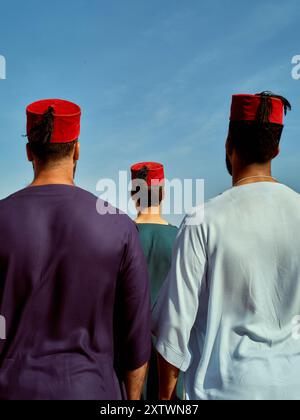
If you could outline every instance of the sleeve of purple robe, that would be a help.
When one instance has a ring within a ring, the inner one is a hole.
[[[117,323],[118,335],[117,339],[118,343],[118,350],[120,362],[123,371],[132,371],[141,367],[150,360],[151,352],[151,316],[150,293],[148,271],[145,259],[140,242],[138,232],[134,223],[132,225],[128,235],[128,240],[125,249],[120,272],[118,291],[118,314]]]

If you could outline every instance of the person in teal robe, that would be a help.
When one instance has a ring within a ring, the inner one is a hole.
[[[136,221],[140,236],[142,247],[147,261],[150,281],[151,301],[152,307],[154,307],[156,300],[168,274],[171,266],[173,249],[178,232],[178,228],[168,223],[162,216],[162,204],[164,197],[164,169],[163,165],[156,163],[148,162],[134,165],[132,168],[132,177],[133,183],[132,196],[137,208],[138,214]],[[157,354],[154,348],[155,344],[155,339],[153,336],[153,348],[151,360],[149,366],[148,376],[143,395],[144,400],[157,400],[159,396],[159,380],[158,373]],[[183,387],[180,379],[177,391],[178,398],[183,399]]]

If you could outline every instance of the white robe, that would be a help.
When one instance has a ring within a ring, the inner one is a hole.
[[[185,219],[178,236],[171,270],[155,306],[153,316],[153,330],[157,337],[157,351],[169,362],[185,373],[185,384],[187,399],[198,400],[259,400],[300,399],[300,347],[299,332],[300,294],[300,196],[284,185],[272,183],[254,183],[229,190],[205,205],[203,222],[192,225],[196,215],[201,216],[201,208]]]

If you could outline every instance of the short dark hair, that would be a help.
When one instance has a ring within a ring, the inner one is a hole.
[[[141,209],[145,209],[150,207],[154,207],[160,206],[163,200],[164,192],[164,187],[162,186],[157,186],[147,187],[143,188],[138,186],[136,189],[131,191],[131,195],[134,200],[136,198],[135,197],[138,193],[138,198],[136,201],[138,207],[141,207]]]
[[[77,142],[77,140],[69,143],[49,143],[45,144],[38,142],[32,142],[34,143],[29,142],[29,147],[32,153],[40,162],[45,164],[51,162],[56,162],[65,158],[70,157],[74,150],[75,145]]]
[[[70,156],[73,153],[76,142],[77,143],[78,139],[72,142],[64,143],[51,143],[52,136],[54,127],[54,110],[51,106],[42,117],[41,121],[32,128],[27,137],[28,137],[29,147],[34,156],[42,163],[56,162]]]
[[[248,121],[232,121],[229,126],[228,145],[229,151],[235,150],[238,155],[245,164],[266,163],[275,157],[279,146],[283,130],[283,126],[278,124],[270,123],[259,123]]]
[[[143,210],[150,207],[156,207],[161,205],[163,199],[164,193],[164,186],[148,186],[146,183],[149,171],[145,165],[137,174],[137,180],[145,181],[145,185],[138,185],[132,189],[131,194],[132,197],[135,201],[135,197],[138,193],[138,197],[136,200],[137,206]]]

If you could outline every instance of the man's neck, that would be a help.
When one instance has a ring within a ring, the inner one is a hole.
[[[31,186],[35,186],[52,185],[52,184],[59,185],[69,185],[74,186],[74,169],[70,166],[64,166],[60,165],[55,167],[55,166],[48,168],[37,168],[35,171],[35,176]]]
[[[277,182],[272,176],[271,168],[271,164],[270,163],[262,165],[260,164],[255,164],[233,169],[233,186],[239,185],[243,185],[260,182]]]
[[[140,212],[136,220],[137,225],[138,224],[153,224],[168,225],[168,222],[162,218],[161,212],[161,208],[159,207],[152,207],[147,209],[142,212]]]

